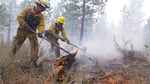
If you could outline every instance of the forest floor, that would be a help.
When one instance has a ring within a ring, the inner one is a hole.
[[[92,60],[92,62],[93,64],[88,65],[88,63],[84,63],[82,66],[82,63],[72,68],[76,68],[76,70],[72,70],[68,71],[69,77],[69,81],[66,81],[61,84],[150,84],[150,63],[148,59],[143,56],[140,55],[142,55],[140,52],[136,51],[128,51],[124,50],[122,51],[121,51],[123,55],[121,59],[121,60],[116,59],[108,60],[105,63],[101,64],[102,63],[96,60]],[[29,63],[28,61],[29,57],[25,56],[27,54],[23,53],[26,49],[27,51],[26,47],[20,52],[22,55],[19,59],[15,60],[10,60],[6,59],[9,57],[4,57],[4,53],[1,54],[0,59],[1,60],[0,65],[0,84],[43,84],[43,82],[46,76],[47,76],[52,72],[53,68],[52,66],[53,62],[47,61],[43,62],[41,68],[36,68]],[[4,50],[5,52],[5,49],[1,49]],[[54,84],[56,83],[51,83]]]

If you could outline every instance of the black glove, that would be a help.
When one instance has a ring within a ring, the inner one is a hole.
[[[66,40],[67,44],[70,44],[70,41],[68,40]]]
[[[47,37],[51,34],[50,33],[49,30],[45,30],[44,36]]]
[[[42,33],[38,33],[38,37],[42,38],[43,37]]]

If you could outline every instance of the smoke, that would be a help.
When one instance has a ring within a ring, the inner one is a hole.
[[[100,38],[96,37],[98,38],[92,38],[91,41],[86,42],[84,46],[88,47],[87,48],[87,55],[92,56],[90,55],[95,56],[96,56],[100,58],[109,58],[107,59],[112,58],[113,54],[114,55],[116,56],[117,54],[114,47],[113,48],[114,43],[113,45],[113,39],[112,38],[108,36],[109,37],[104,38],[98,37]]]
[[[141,11],[142,3],[137,3],[141,1],[139,0],[138,2],[130,0],[128,1],[130,2],[126,4],[122,4],[120,9],[117,10],[120,12],[116,12],[117,14],[115,15],[121,14],[119,15],[122,17],[116,20],[118,21],[115,21],[115,16],[114,18],[110,20],[111,19],[107,15],[107,13],[111,13],[109,12],[113,10],[107,10],[103,16],[102,14],[102,16],[95,27],[93,28],[96,30],[92,30],[89,34],[84,37],[85,39],[83,43],[84,43],[84,45],[82,45],[87,47],[87,56],[92,57],[96,57],[100,59],[120,59],[121,55],[120,54],[117,50],[115,44],[114,39],[116,39],[116,41],[122,48],[131,49],[131,45],[134,50],[138,50],[138,51],[143,49],[143,44],[144,46],[143,39],[143,31],[142,22],[143,16]],[[107,4],[106,7],[109,6],[109,4]],[[114,4],[113,6],[115,6]],[[126,10],[123,10],[124,9]]]

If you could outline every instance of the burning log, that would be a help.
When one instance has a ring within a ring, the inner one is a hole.
[[[66,75],[66,72],[68,69],[69,71],[75,61],[75,57],[77,53],[76,51],[75,53],[73,53],[70,55],[62,56],[56,59],[55,63],[55,67],[51,74],[47,76],[45,80],[44,79],[44,84],[52,84],[52,79],[55,78],[57,78],[53,80],[57,81],[57,83],[61,84],[64,79],[65,79]]]

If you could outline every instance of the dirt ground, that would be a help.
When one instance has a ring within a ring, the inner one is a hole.
[[[139,59],[129,60],[131,59],[125,59],[125,63],[116,63],[116,61],[114,60],[110,60],[108,64],[106,66],[104,65],[100,66],[96,65],[91,66],[92,68],[93,66],[95,70],[91,71],[86,71],[76,72],[72,72],[72,74],[78,74],[77,78],[72,79],[71,78],[72,82],[71,84],[150,84],[150,63],[143,61]],[[18,64],[12,64],[8,66],[10,67],[5,68],[4,67],[2,71],[1,69],[1,79],[0,77],[1,84],[43,84],[43,80],[44,78],[48,73],[46,69],[45,68],[45,73],[44,70],[40,71],[40,74],[43,74],[41,75],[39,75],[39,72],[38,69],[31,66],[29,64],[25,65],[18,66]],[[81,81],[80,83],[76,83],[77,79],[78,80],[81,79]],[[84,78],[82,77],[86,75],[86,77]],[[87,67],[83,68],[86,69]]]
[[[93,64],[89,65],[85,63],[85,64],[89,66],[78,66],[81,65],[83,64],[81,62],[81,64],[73,66],[71,70],[67,71],[67,80],[66,80],[60,84],[150,84],[150,62],[142,58],[134,57],[130,56],[130,53],[129,55],[122,57],[122,59],[118,61],[117,59],[109,60],[107,60],[106,64],[102,64],[95,60]],[[36,68],[26,61],[18,61],[2,66],[0,66],[0,84],[43,84],[44,78],[49,75],[52,71],[53,70],[52,65],[53,65],[52,62],[44,62],[40,68]],[[90,66],[90,70],[89,68]]]

